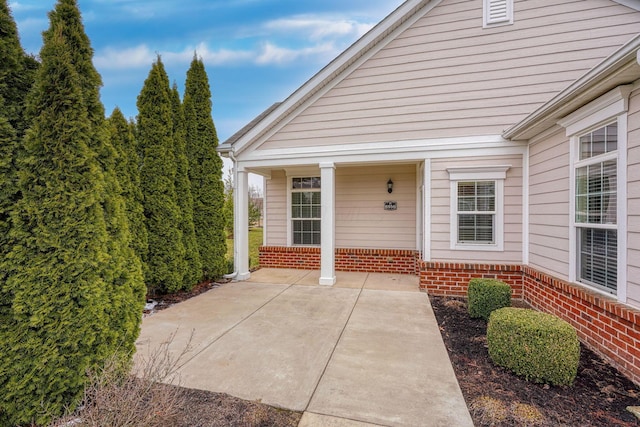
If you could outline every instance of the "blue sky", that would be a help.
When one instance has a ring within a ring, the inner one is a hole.
[[[103,79],[102,99],[108,115],[118,105],[128,118],[137,115],[136,100],[157,53],[161,55],[171,80],[176,82],[182,92],[187,69],[195,51],[203,58],[212,88],[213,116],[220,140],[226,139],[274,102],[282,100],[373,26],[401,4],[401,0],[126,0],[78,0],[86,30],[95,52],[94,62]],[[37,54],[41,46],[41,32],[48,27],[47,12],[54,8],[55,0],[9,0],[9,5],[17,23],[22,45],[27,52]]]

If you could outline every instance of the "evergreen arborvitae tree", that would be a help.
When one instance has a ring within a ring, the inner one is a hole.
[[[140,259],[131,247],[131,236],[122,189],[118,180],[116,168],[116,152],[111,143],[105,119],[104,107],[100,100],[101,77],[93,65],[93,50],[83,24],[76,0],[58,0],[55,9],[48,15],[52,26],[42,34],[45,42],[58,31],[64,39],[71,58],[71,62],[78,74],[83,99],[90,125],[89,148],[95,152],[104,178],[104,185],[98,196],[102,204],[108,235],[108,249],[109,261],[103,273],[103,277],[107,286],[105,302],[108,306],[111,345],[113,349],[117,348],[124,353],[133,353],[141,321],[140,316],[146,292]]]
[[[59,31],[52,31],[41,50],[42,66],[36,81],[37,96],[32,97],[33,109],[39,113],[25,139],[25,146],[19,159],[22,197],[16,205],[12,216],[13,224],[10,234],[11,248],[1,266],[8,276],[3,285],[2,295],[10,298],[9,308],[0,324],[0,340],[3,344],[3,355],[0,359],[0,424],[8,425],[49,422],[49,416],[59,414],[80,395],[87,369],[98,365],[110,352],[107,308],[104,303],[106,288],[103,272],[109,260],[107,231],[99,195],[104,185],[104,179],[94,153],[90,148],[91,124],[86,113],[78,74],[72,64],[65,38]]]
[[[173,142],[173,120],[171,94],[168,77],[159,56],[151,69],[137,100],[138,113],[137,124],[137,135],[139,147],[142,153],[142,166],[140,172],[141,186],[144,197],[144,211],[147,227],[149,247],[147,263],[149,273],[146,284],[153,290],[173,292],[183,289],[186,267],[183,234],[181,228],[181,213],[178,205],[175,186],[176,174],[176,165]]]
[[[6,256],[10,248],[8,240],[8,233],[10,229],[10,215],[16,200],[17,185],[15,184],[16,172],[12,161],[16,146],[17,139],[15,131],[6,118],[0,115],[0,264]],[[9,295],[4,293],[8,290],[4,284],[5,278],[5,271],[0,268],[0,324],[6,323],[5,316],[9,315],[11,299]],[[3,100],[0,97],[0,111],[2,111]],[[2,406],[0,402],[0,413],[2,410]]]
[[[24,112],[26,96],[34,82],[36,70],[39,64],[32,56],[26,55],[20,44],[16,25],[9,8],[6,0],[0,0],[0,97],[4,100],[0,114],[4,116],[15,130],[18,137],[22,136],[28,125]]]
[[[143,204],[143,196],[140,184],[139,157],[136,144],[131,125],[125,118],[120,109],[115,107],[109,120],[111,140],[112,145],[116,151],[117,160],[116,171],[125,201],[127,215],[132,237],[131,246],[142,262],[143,277],[148,275],[145,261],[147,257],[148,245],[147,232],[145,222]]]
[[[185,261],[187,264],[184,279],[184,289],[190,290],[202,277],[202,265],[200,259],[193,218],[193,200],[189,178],[189,163],[186,155],[185,140],[185,127],[183,110],[177,86],[174,82],[172,90],[173,129],[174,135],[174,150],[176,165],[176,177],[175,186],[177,198],[177,202],[181,211],[181,228],[183,235],[183,244],[185,248]]]
[[[207,75],[202,61],[195,56],[187,73],[185,89],[184,106],[186,126],[187,156],[189,160],[189,175],[194,203],[194,221],[199,250],[205,277],[212,278],[218,277],[225,273],[226,265],[226,245],[224,207],[225,198],[222,177],[222,160],[216,150],[218,140],[212,116],[211,93]]]
[[[91,64],[92,53],[75,0],[59,0],[50,16],[51,27],[43,34],[44,42],[41,52],[42,65],[28,99],[27,114],[33,119],[18,158],[20,200],[14,206],[9,241],[9,250],[0,267],[7,275],[1,295],[7,297],[9,308],[0,328],[0,340],[8,350],[0,362],[0,416],[12,423],[43,422],[74,404],[82,389],[88,368],[97,368],[106,358],[118,353],[126,359],[132,355],[139,330],[145,290],[139,261],[130,247],[130,235],[120,187],[115,174],[115,152],[108,142],[102,106],[99,99],[100,77]]]

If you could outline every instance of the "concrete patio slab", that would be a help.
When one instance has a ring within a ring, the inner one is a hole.
[[[182,382],[189,387],[227,393],[248,400],[257,400],[272,405],[300,411],[305,409],[325,368],[358,296],[359,291],[347,289],[325,289],[321,287],[292,286],[220,339],[207,351],[201,353],[181,369],[180,374]]]
[[[227,393],[238,397],[305,412],[300,426],[361,427],[367,425],[419,426],[472,426],[472,422],[454,374],[427,296],[423,293],[317,286],[244,282],[227,284],[144,319],[138,348],[158,346],[170,333],[179,328],[174,342],[178,351],[191,330],[195,328],[194,349],[179,370],[181,386]],[[351,276],[352,283],[366,283],[364,276]]]
[[[392,290],[412,292],[420,292],[419,287],[419,279],[416,275],[381,273],[370,273],[367,278],[364,284],[364,289],[377,290]]]
[[[349,272],[338,271],[336,274],[336,283],[333,287],[344,288],[348,288],[361,289],[364,285],[369,273],[357,272]]]
[[[261,268],[251,273],[250,281],[257,283],[289,284],[295,283],[309,273],[311,270],[287,269]]]
[[[246,282],[244,283],[229,283],[183,302],[177,305],[156,313],[144,319],[140,335],[136,343],[137,349],[137,359],[144,357],[164,343],[174,334],[169,349],[171,355],[175,356],[185,349],[193,333],[190,344],[191,350],[186,353],[184,362],[196,355],[237,324],[248,317],[265,304],[286,289],[290,285],[264,285]]]
[[[336,283],[333,287],[343,288],[358,289],[362,288],[367,278],[369,273],[357,272],[346,272],[338,271],[336,274]],[[319,286],[320,270],[309,270],[307,274],[294,283],[297,285],[314,286]]]
[[[404,426],[473,426],[472,421],[453,371],[428,299],[427,295],[402,292],[363,290],[349,321],[314,395],[308,408],[310,412],[383,425]]]
[[[361,422],[353,420],[312,413],[310,412],[305,412],[302,417],[297,427],[360,427],[379,426],[379,425]]]

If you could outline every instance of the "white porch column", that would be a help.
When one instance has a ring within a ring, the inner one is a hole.
[[[321,268],[319,282],[320,285],[334,285],[336,281],[335,270],[335,169],[335,165],[331,162],[319,164],[321,175]]]
[[[249,208],[248,199],[248,173],[242,168],[238,167],[236,172],[235,201],[235,212],[234,243],[235,249],[234,253],[235,267],[237,274],[236,279],[241,281],[249,279],[250,275],[249,268],[249,240],[248,235],[249,227],[248,212]]]

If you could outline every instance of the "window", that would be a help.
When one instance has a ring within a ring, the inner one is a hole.
[[[617,289],[617,261],[618,243],[617,220],[617,194],[618,190],[617,175],[618,126],[615,122],[578,137],[578,160],[575,164],[575,218],[577,253],[577,280],[611,293],[615,293]]]
[[[483,11],[483,15],[484,21],[483,26],[484,28],[496,26],[513,24],[513,0],[484,0]]]
[[[320,177],[304,177],[302,178],[292,178],[291,197],[292,240],[294,245],[320,245],[321,229],[321,182]]]
[[[475,250],[502,251],[504,244],[504,217],[503,213],[504,199],[504,182],[506,178],[506,172],[511,166],[484,166],[480,167],[468,167],[448,168],[451,186],[450,248],[454,250]]]
[[[472,182],[457,182],[458,201],[457,218],[457,243],[466,243],[493,244],[495,241],[495,228],[496,202],[495,181],[484,181]]]

